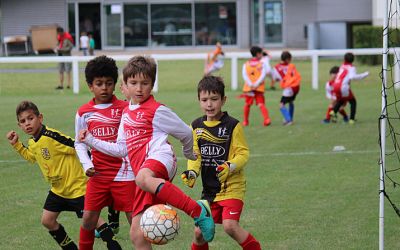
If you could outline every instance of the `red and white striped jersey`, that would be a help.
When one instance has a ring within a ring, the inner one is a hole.
[[[128,156],[134,172],[136,175],[144,161],[148,159],[154,159],[160,162],[167,167],[170,177],[174,175],[176,171],[176,158],[172,146],[168,141],[168,136],[170,135],[180,140],[183,146],[183,153],[187,159],[196,159],[193,153],[193,136],[192,131],[189,126],[180,119],[172,110],[156,101],[152,95],[145,102],[135,105],[131,104],[124,109],[118,133],[118,138],[116,143],[112,143],[99,140],[92,136],[88,135],[85,140],[87,144],[95,148],[104,153],[119,157]]]
[[[339,96],[344,97],[348,97],[350,93],[350,86],[351,80],[360,80],[368,76],[370,72],[366,72],[359,74],[357,74],[356,69],[352,64],[347,63],[343,63],[340,67],[337,75],[334,81],[333,88],[336,95]]]
[[[93,137],[110,142],[115,142],[118,135],[118,130],[124,108],[128,106],[128,102],[120,100],[113,96],[111,103],[103,104],[95,104],[94,99],[83,105],[79,108],[76,115],[75,126],[76,137],[78,136],[80,130],[86,129],[91,133]],[[134,177],[132,169],[127,158],[117,157],[110,156],[101,152],[94,148],[91,149],[91,160],[88,153],[89,149],[85,144],[78,141],[77,137],[75,143],[75,148],[85,171],[93,166],[97,173],[93,178],[98,178],[116,181],[129,181],[134,180]]]

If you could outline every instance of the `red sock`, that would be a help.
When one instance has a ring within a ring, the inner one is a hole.
[[[250,105],[245,104],[244,107],[244,122],[248,124],[249,118],[250,109]]]
[[[329,105],[326,115],[326,120],[330,120],[330,112],[334,109],[330,106]]]
[[[347,117],[347,114],[345,110],[344,109],[340,109],[339,112],[343,117]]]
[[[85,230],[84,228],[80,227],[80,232],[79,249],[82,250],[93,250],[94,240],[94,230]]]
[[[259,242],[249,233],[249,234],[246,240],[239,245],[241,245],[243,250],[261,250],[261,246]]]
[[[264,121],[269,119],[269,115],[268,110],[264,104],[259,104],[259,107],[261,111],[264,118]]]
[[[194,243],[192,243],[191,250],[208,250],[209,248],[208,243],[206,243],[202,245],[197,245]]]
[[[183,211],[187,214],[193,218],[197,217],[199,216],[201,212],[201,208],[199,204],[184,193],[176,186],[174,185],[170,182],[166,181],[157,194],[157,198],[158,198],[162,201],[167,203]]]

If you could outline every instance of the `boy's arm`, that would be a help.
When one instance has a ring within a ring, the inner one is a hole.
[[[94,166],[90,158],[88,153],[89,149],[86,145],[78,140],[79,132],[80,130],[85,129],[86,129],[86,125],[83,117],[79,116],[78,112],[76,115],[75,122],[75,134],[76,134],[74,146],[85,173],[86,173],[88,169],[93,168],[94,168]]]
[[[191,188],[194,186],[196,179],[200,174],[201,168],[201,156],[197,141],[197,136],[194,128],[193,133],[193,137],[194,141],[193,148],[194,151],[197,156],[197,160],[188,160],[187,165],[187,170],[182,173],[181,177],[185,185],[189,186]]]
[[[126,145],[126,139],[124,131],[123,125],[124,124],[120,123],[117,140],[116,142],[110,142],[101,140],[94,137],[88,132],[87,131],[86,136],[82,136],[84,139],[84,143],[93,148],[105,154],[112,156],[121,158],[126,157],[128,153]]]
[[[9,142],[14,149],[26,160],[32,163],[35,163],[36,161],[34,154],[19,141],[19,137],[17,133],[16,132],[12,130],[13,131],[9,131],[6,136]]]
[[[244,84],[248,85],[250,87],[254,87],[252,83],[247,74],[246,68],[246,64],[243,64],[242,71],[242,76],[244,80],[245,83]]]
[[[240,171],[246,164],[249,158],[249,150],[244,134],[243,128],[239,122],[234,129],[233,131],[231,145],[232,154],[231,152],[230,156],[233,158],[229,158],[228,161],[232,165],[231,172],[236,171]]]
[[[270,73],[270,67],[268,67],[264,62],[263,64],[262,71],[260,77],[256,80],[257,81],[253,83],[253,87],[256,88],[263,82],[267,74]]]
[[[185,123],[170,109],[164,106],[160,106],[156,111],[153,121],[153,124],[158,127],[163,131],[168,134],[178,139],[182,143],[183,147],[183,154],[187,159],[196,160],[196,156],[193,151],[193,140],[192,129]]]
[[[369,72],[368,71],[363,73],[357,74],[356,70],[356,66],[355,68],[354,66],[349,69],[349,76],[350,80],[361,80],[365,78],[369,75]]]

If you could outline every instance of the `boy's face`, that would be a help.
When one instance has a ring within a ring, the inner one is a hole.
[[[208,121],[217,121],[221,118],[222,114],[221,110],[226,100],[226,95],[225,97],[221,97],[221,95],[217,93],[206,91],[201,91],[199,95],[199,100],[201,109],[206,116]]]
[[[120,90],[122,94],[123,94],[126,99],[126,100],[130,100],[129,94],[128,91],[127,86],[123,81],[120,86]]]
[[[336,77],[337,74],[335,73],[331,73],[330,76],[330,81],[333,81]]]
[[[101,104],[110,103],[111,100],[115,89],[115,83],[112,77],[95,77],[92,83],[89,87],[90,91],[94,94],[95,100],[95,104]]]
[[[261,59],[263,57],[263,53],[261,52],[260,52],[256,54],[256,58],[259,59]]]
[[[27,134],[32,136],[36,138],[39,134],[41,130],[43,119],[42,113],[38,116],[32,111],[34,110],[27,110],[22,112],[18,115],[18,126]]]
[[[153,86],[152,81],[149,77],[145,77],[143,74],[139,74],[132,77],[128,77],[126,83],[129,97],[133,104],[139,104],[145,101],[150,97]]]

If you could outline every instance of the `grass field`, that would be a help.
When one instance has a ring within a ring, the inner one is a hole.
[[[358,101],[357,123],[353,126],[341,123],[333,124],[321,124],[327,105],[324,88],[330,66],[341,63],[333,60],[321,60],[319,77],[320,88],[316,91],[311,89],[311,61],[295,61],[303,79],[300,93],[296,102],[295,125],[283,128],[279,107],[280,91],[266,91],[266,101],[272,120],[271,127],[263,127],[260,111],[253,106],[251,112],[250,126],[245,128],[251,154],[246,170],[247,190],[241,225],[255,236],[262,243],[263,249],[378,249],[378,204],[379,170],[378,120],[381,104],[379,71],[381,67],[358,66],[359,73],[369,69],[371,76],[361,82],[351,85]],[[40,222],[42,208],[48,189],[37,166],[26,163],[12,150],[5,138],[6,132],[13,129],[18,131],[22,141],[26,142],[27,138],[16,125],[15,106],[22,100],[28,99],[34,101],[44,115],[44,124],[58,129],[69,135],[74,135],[74,119],[77,108],[91,98],[81,73],[81,94],[75,95],[70,91],[56,91],[57,75],[55,71],[46,73],[0,73],[0,136],[0,197],[0,249],[57,249],[56,245]],[[155,94],[156,98],[170,107],[187,123],[201,115],[197,100],[196,86],[202,71],[202,61],[172,61],[160,63],[159,92]],[[400,242],[397,237],[400,232],[399,219],[386,202],[385,243],[386,249],[400,249]],[[193,221],[181,212],[181,228],[179,238],[165,246],[154,249],[189,249],[192,236]],[[241,120],[243,101],[235,98],[241,91],[230,91],[230,64],[226,61],[226,66],[220,73],[226,80],[228,100],[225,109],[233,116]],[[78,241],[80,222],[73,213],[62,213],[59,219],[74,240]],[[239,249],[235,242],[223,233],[222,227],[218,226],[215,240],[209,245],[213,249]],[[121,216],[122,226],[118,238],[124,249],[132,249],[125,218]],[[200,194],[200,182],[193,190],[183,187],[179,177],[173,181],[194,198],[198,198]],[[0,65],[0,69],[11,68],[30,68],[32,65]],[[178,151],[180,171],[185,170],[185,161]],[[342,145],[347,149],[342,152],[332,152],[335,145]],[[34,68],[56,68],[50,64],[35,64]],[[107,249],[97,239],[95,249]],[[180,148],[176,141],[172,140],[173,144]]]

